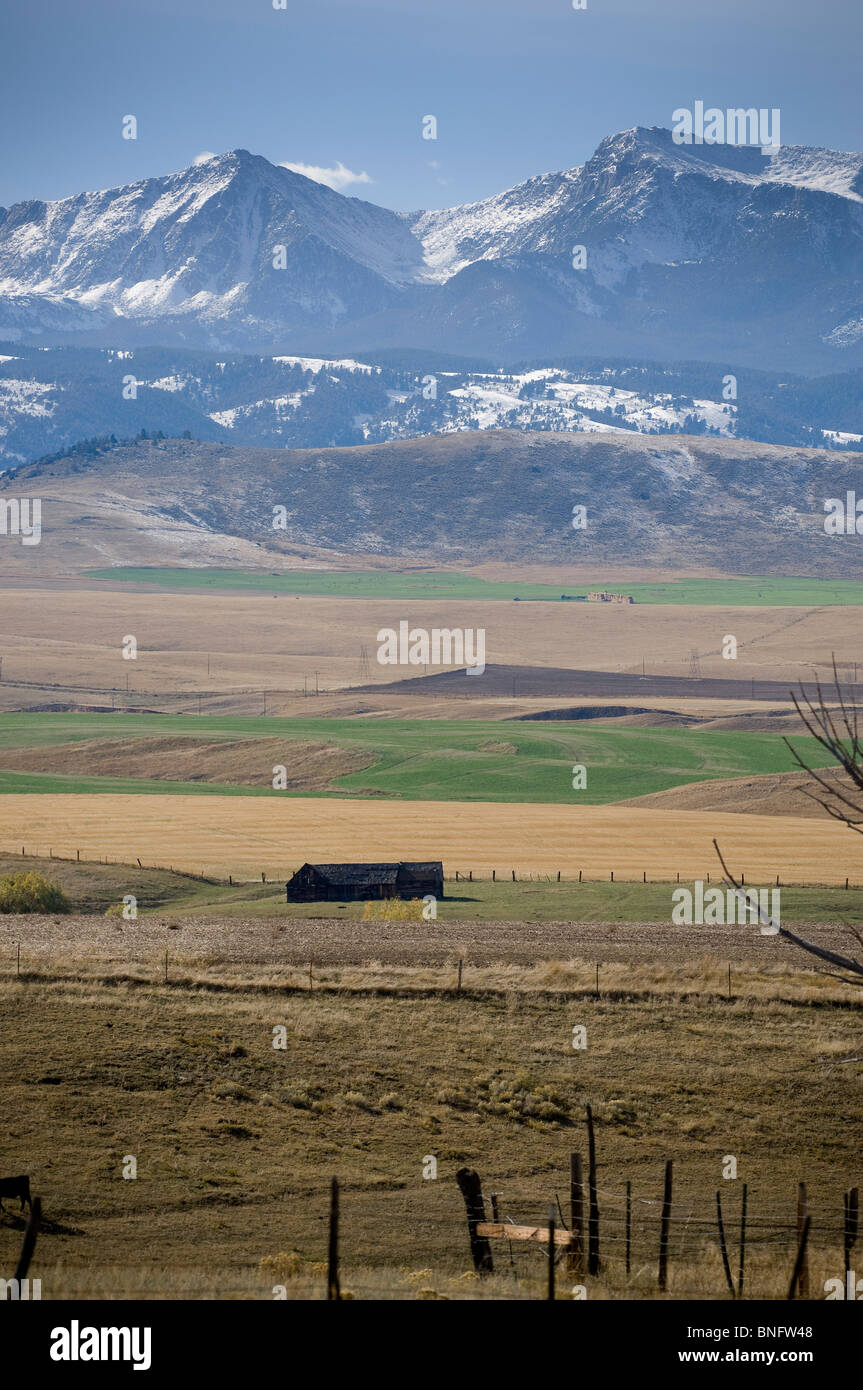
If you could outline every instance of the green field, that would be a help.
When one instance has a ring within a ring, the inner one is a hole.
[[[176,590],[226,590],[312,596],[405,600],[417,599],[560,601],[564,592],[568,598],[584,598],[591,589],[609,587],[611,591],[631,593],[637,603],[655,605],[681,604],[695,606],[842,606],[863,604],[863,581],[790,578],[690,579],[654,583],[608,584],[600,575],[590,584],[561,587],[547,584],[492,581],[454,572],[427,572],[405,573],[362,571],[289,571],[270,573],[220,569],[119,567],[86,571],[86,577],[119,582],[144,583]]]
[[[444,898],[438,905],[438,921],[565,922],[600,924],[668,923],[670,914],[670,883],[606,882],[561,883],[537,878],[528,882],[446,881]],[[266,917],[316,919],[327,916],[363,919],[365,902],[329,903],[285,903],[282,885],[248,884],[224,888],[203,884],[180,888],[176,900],[164,899],[151,909],[157,914],[169,909],[180,914],[210,916],[216,909],[220,917]],[[782,922],[788,925],[837,923],[856,927],[863,913],[863,889],[789,886],[782,889]]]
[[[0,877],[14,873],[37,871],[64,891],[74,912],[102,914],[122,901],[124,894],[135,895],[141,915],[245,919],[249,918],[318,919],[326,916],[361,921],[367,905],[363,902],[323,902],[285,903],[283,882],[224,882],[163,869],[0,853]],[[557,882],[551,877],[536,876],[518,881],[459,880],[450,875],[445,882],[445,895],[438,905],[439,922],[572,922],[615,925],[669,923],[671,887],[668,882]],[[856,927],[863,916],[863,888],[782,886],[782,920],[789,925],[836,923]]]
[[[780,734],[672,728],[615,727],[581,721],[543,724],[515,722],[267,718],[67,713],[16,713],[0,716],[0,792],[119,792],[256,795],[321,795],[326,793],[273,791],[271,786],[226,786],[214,782],[145,780],[129,776],[86,776],[49,772],[3,771],[3,751],[85,740],[185,735],[197,739],[280,738],[371,750],[376,760],[374,766],[333,779],[331,795],[382,794],[410,800],[484,801],[606,804],[691,782],[794,770],[794,761]],[[827,766],[831,759],[812,739],[800,737],[794,744],[814,766]],[[572,789],[572,768],[577,763],[587,768],[587,789]],[[283,759],[289,767],[290,748]]]

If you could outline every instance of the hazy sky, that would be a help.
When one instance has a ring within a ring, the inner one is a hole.
[[[537,173],[581,164],[606,134],[638,124],[670,126],[672,111],[700,99],[713,106],[780,107],[782,142],[863,150],[863,6],[856,0],[587,0],[587,10],[574,11],[571,0],[286,0],[285,10],[274,10],[272,0],[0,0],[1,124],[0,204],[111,186],[183,168],[201,153],[244,147],[278,162],[349,171],[340,176],[342,190],[397,209],[443,206],[479,199]],[[131,113],[138,119],[138,140],[121,139],[121,119]],[[432,114],[438,120],[438,140],[421,139],[422,117]]]

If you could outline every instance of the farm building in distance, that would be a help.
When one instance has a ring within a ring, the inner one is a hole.
[[[628,594],[622,594],[605,591],[590,591],[587,596],[588,601],[593,602],[628,604],[633,604],[634,600],[632,596]]]
[[[440,861],[370,864],[304,864],[286,884],[286,902],[326,900],[335,901],[394,898],[417,898],[428,894],[443,898],[443,865]]]

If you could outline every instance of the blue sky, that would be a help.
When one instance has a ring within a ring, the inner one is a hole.
[[[0,0],[1,124],[0,205],[28,198],[54,198],[181,169],[202,152],[244,147],[275,161],[366,174],[369,182],[342,181],[342,190],[395,209],[444,206],[482,198],[534,174],[581,164],[606,134],[638,124],[671,126],[671,111],[701,98],[710,106],[780,107],[783,142],[863,150],[863,116],[860,101],[863,6],[854,0],[587,0],[587,10],[574,11],[571,0],[287,0],[284,11],[260,0]],[[121,120],[128,113],[138,117],[138,140],[121,139]],[[422,117],[437,116],[438,140],[421,139]]]

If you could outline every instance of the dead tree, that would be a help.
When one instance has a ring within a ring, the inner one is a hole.
[[[717,842],[714,837],[713,844],[723,870],[726,884],[757,911],[759,921],[774,934],[779,935],[809,953],[838,967],[849,974],[843,979],[847,983],[860,984],[863,980],[863,963],[857,960],[826,949],[792,932],[768,916],[759,906],[757,893],[748,894],[742,884],[735,879],[728,867]],[[848,927],[857,940],[861,940],[860,934],[856,929]]]
[[[820,683],[816,680],[816,697],[813,702],[801,683],[800,696],[790,692],[796,710],[807,731],[830,755],[850,780],[850,787],[846,790],[836,785],[808,765],[786,737],[785,743],[800,768],[809,775],[833,801],[825,800],[815,792],[803,788],[804,792],[819,804],[833,817],[859,833],[863,833],[863,739],[858,729],[858,710],[846,701],[841,689],[835,655],[832,662],[838,712],[830,709],[825,700]],[[835,966],[846,973],[845,982],[859,985],[863,979],[863,962],[829,950],[790,931],[767,916],[758,905],[757,895],[747,896],[744,888],[731,873],[715,838],[713,842],[728,885],[755,907],[762,925],[810,954]],[[863,934],[856,928],[848,926],[847,930],[863,948]]]
[[[811,767],[798,753],[787,737],[783,740],[800,768],[832,799],[826,800],[816,792],[805,788],[800,789],[833,817],[859,833],[863,833],[863,743],[858,726],[858,712],[855,706],[849,706],[843,695],[834,654],[832,662],[838,712],[831,710],[826,703],[820,683],[816,680],[816,698],[814,703],[801,683],[800,697],[790,691],[795,708],[807,732],[832,758],[846,775],[850,785],[844,789]]]

